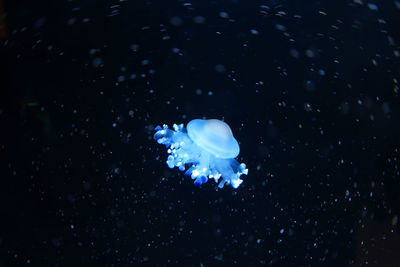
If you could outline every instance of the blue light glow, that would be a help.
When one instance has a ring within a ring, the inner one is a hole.
[[[244,181],[240,179],[241,174],[248,175],[248,170],[244,163],[239,163],[233,158],[237,157],[240,151],[239,145],[234,137],[230,128],[225,122],[218,120],[204,120],[196,119],[189,122],[186,130],[183,124],[178,125],[174,123],[173,130],[166,125],[155,127],[156,132],[153,137],[158,143],[166,145],[169,155],[166,163],[171,168],[177,167],[183,172],[186,168],[185,164],[189,166],[185,173],[193,179],[195,185],[200,185],[212,178],[215,182],[219,182],[218,187],[221,188],[226,184],[230,184],[235,189]]]

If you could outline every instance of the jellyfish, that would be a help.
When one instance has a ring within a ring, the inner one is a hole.
[[[164,123],[163,127],[157,126],[155,130],[154,138],[159,144],[163,144],[167,147],[167,151],[169,155],[166,162],[170,169],[177,167],[182,171],[186,170],[185,174],[193,179],[195,185],[200,185],[205,183],[210,179],[214,179],[220,189],[226,184],[231,185],[235,190],[243,181],[240,177],[242,174],[247,175],[248,171],[245,164],[237,162],[235,159],[239,154],[240,150],[239,145],[233,135],[230,127],[225,122],[215,119],[204,120],[200,119],[195,119],[188,122],[186,129],[183,124],[178,125],[174,124],[173,129],[169,129]]]

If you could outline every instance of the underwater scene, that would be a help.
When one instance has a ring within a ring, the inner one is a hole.
[[[0,266],[193,266],[200,267],[223,266],[400,266],[400,0],[354,0],[74,0],[0,0],[0,184],[1,195]]]

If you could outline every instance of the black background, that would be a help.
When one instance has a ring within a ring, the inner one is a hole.
[[[250,266],[359,266],[368,262],[370,266],[396,266],[400,241],[398,224],[400,179],[399,72],[399,10],[392,1],[378,3],[378,11],[350,1],[190,1],[137,1],[5,1],[5,23],[8,35],[0,43],[1,200],[0,266],[117,266],[140,265],[205,266],[231,265]],[[247,164],[250,173],[236,191],[228,187],[218,190],[212,181],[197,187],[177,169],[167,169],[165,148],[152,139],[154,126],[162,124],[186,123],[195,118],[223,118],[231,127],[242,148],[238,160]],[[276,28],[276,24],[285,25],[287,35]],[[221,11],[229,13],[230,20],[219,15]],[[100,59],[102,64],[96,67],[92,61]],[[199,24],[197,15],[206,20]]]

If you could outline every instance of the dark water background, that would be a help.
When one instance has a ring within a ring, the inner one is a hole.
[[[358,2],[346,1],[90,1],[9,1],[5,0],[2,25],[8,29],[0,43],[0,115],[1,195],[0,266],[166,266],[362,266],[395,266],[399,261],[400,240],[398,218],[400,214],[400,117],[399,94],[400,72],[400,3],[393,1]],[[225,119],[241,146],[239,161],[247,163],[249,174],[237,191],[227,187],[217,191],[213,181],[197,187],[177,169],[167,169],[165,148],[152,140],[154,126],[161,124],[185,123],[195,118]]]

